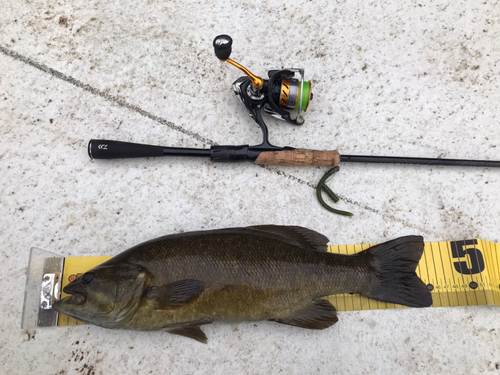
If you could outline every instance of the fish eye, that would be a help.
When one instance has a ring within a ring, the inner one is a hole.
[[[87,284],[91,282],[94,278],[94,275],[91,273],[85,273],[82,277],[81,282],[82,280],[82,284]]]
[[[86,301],[86,296],[85,296],[81,294],[77,294],[73,296],[73,300],[74,304],[79,305],[83,305]]]

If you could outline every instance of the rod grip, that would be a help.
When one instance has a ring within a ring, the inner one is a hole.
[[[261,152],[254,162],[255,164],[287,166],[308,166],[312,165],[331,166],[338,166],[340,156],[338,150],[325,151],[305,149],[295,149],[290,151],[267,151]]]
[[[164,155],[162,146],[157,146],[125,142],[109,140],[99,140],[93,139],[89,141],[88,148],[88,153],[91,159],[105,159],[128,158],[151,157],[156,157]]]

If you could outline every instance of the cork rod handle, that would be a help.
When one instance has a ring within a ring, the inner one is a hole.
[[[296,149],[289,151],[266,151],[261,153],[254,162],[255,164],[287,166],[309,166],[313,165],[336,166],[338,165],[340,156],[338,150],[324,151],[305,149]]]

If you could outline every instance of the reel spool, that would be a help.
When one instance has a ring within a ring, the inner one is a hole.
[[[294,109],[298,109],[300,104],[301,110],[306,111],[311,97],[311,85],[309,81],[299,83],[298,79],[290,78],[282,78],[280,88],[279,86],[279,91],[274,89],[273,88],[273,93],[275,97],[279,96],[279,105],[281,108]],[[278,89],[278,84],[274,87]]]
[[[304,80],[304,69],[298,68],[290,68],[285,70],[277,71],[273,70],[268,72],[270,78],[268,83],[269,89],[269,103],[264,106],[264,111],[276,118],[284,120],[295,125],[301,125],[305,122],[301,113],[307,110],[310,100],[312,100],[311,83]],[[299,79],[295,78],[295,73],[300,75]]]

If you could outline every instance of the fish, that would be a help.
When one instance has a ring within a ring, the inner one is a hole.
[[[426,307],[432,305],[432,296],[423,281],[416,275],[415,271],[424,249],[423,237],[414,235],[402,237],[371,247],[354,255],[333,254],[327,251],[328,238],[318,232],[299,226],[262,225],[190,232],[168,235],[134,246],[76,278],[63,289],[69,296],[54,302],[53,309],[83,322],[106,328],[148,331],[162,330],[206,343],[208,339],[200,326],[217,322],[270,321],[308,329],[320,330],[330,327],[338,321],[336,308],[324,297],[340,293],[354,293],[381,301],[413,307]]]

